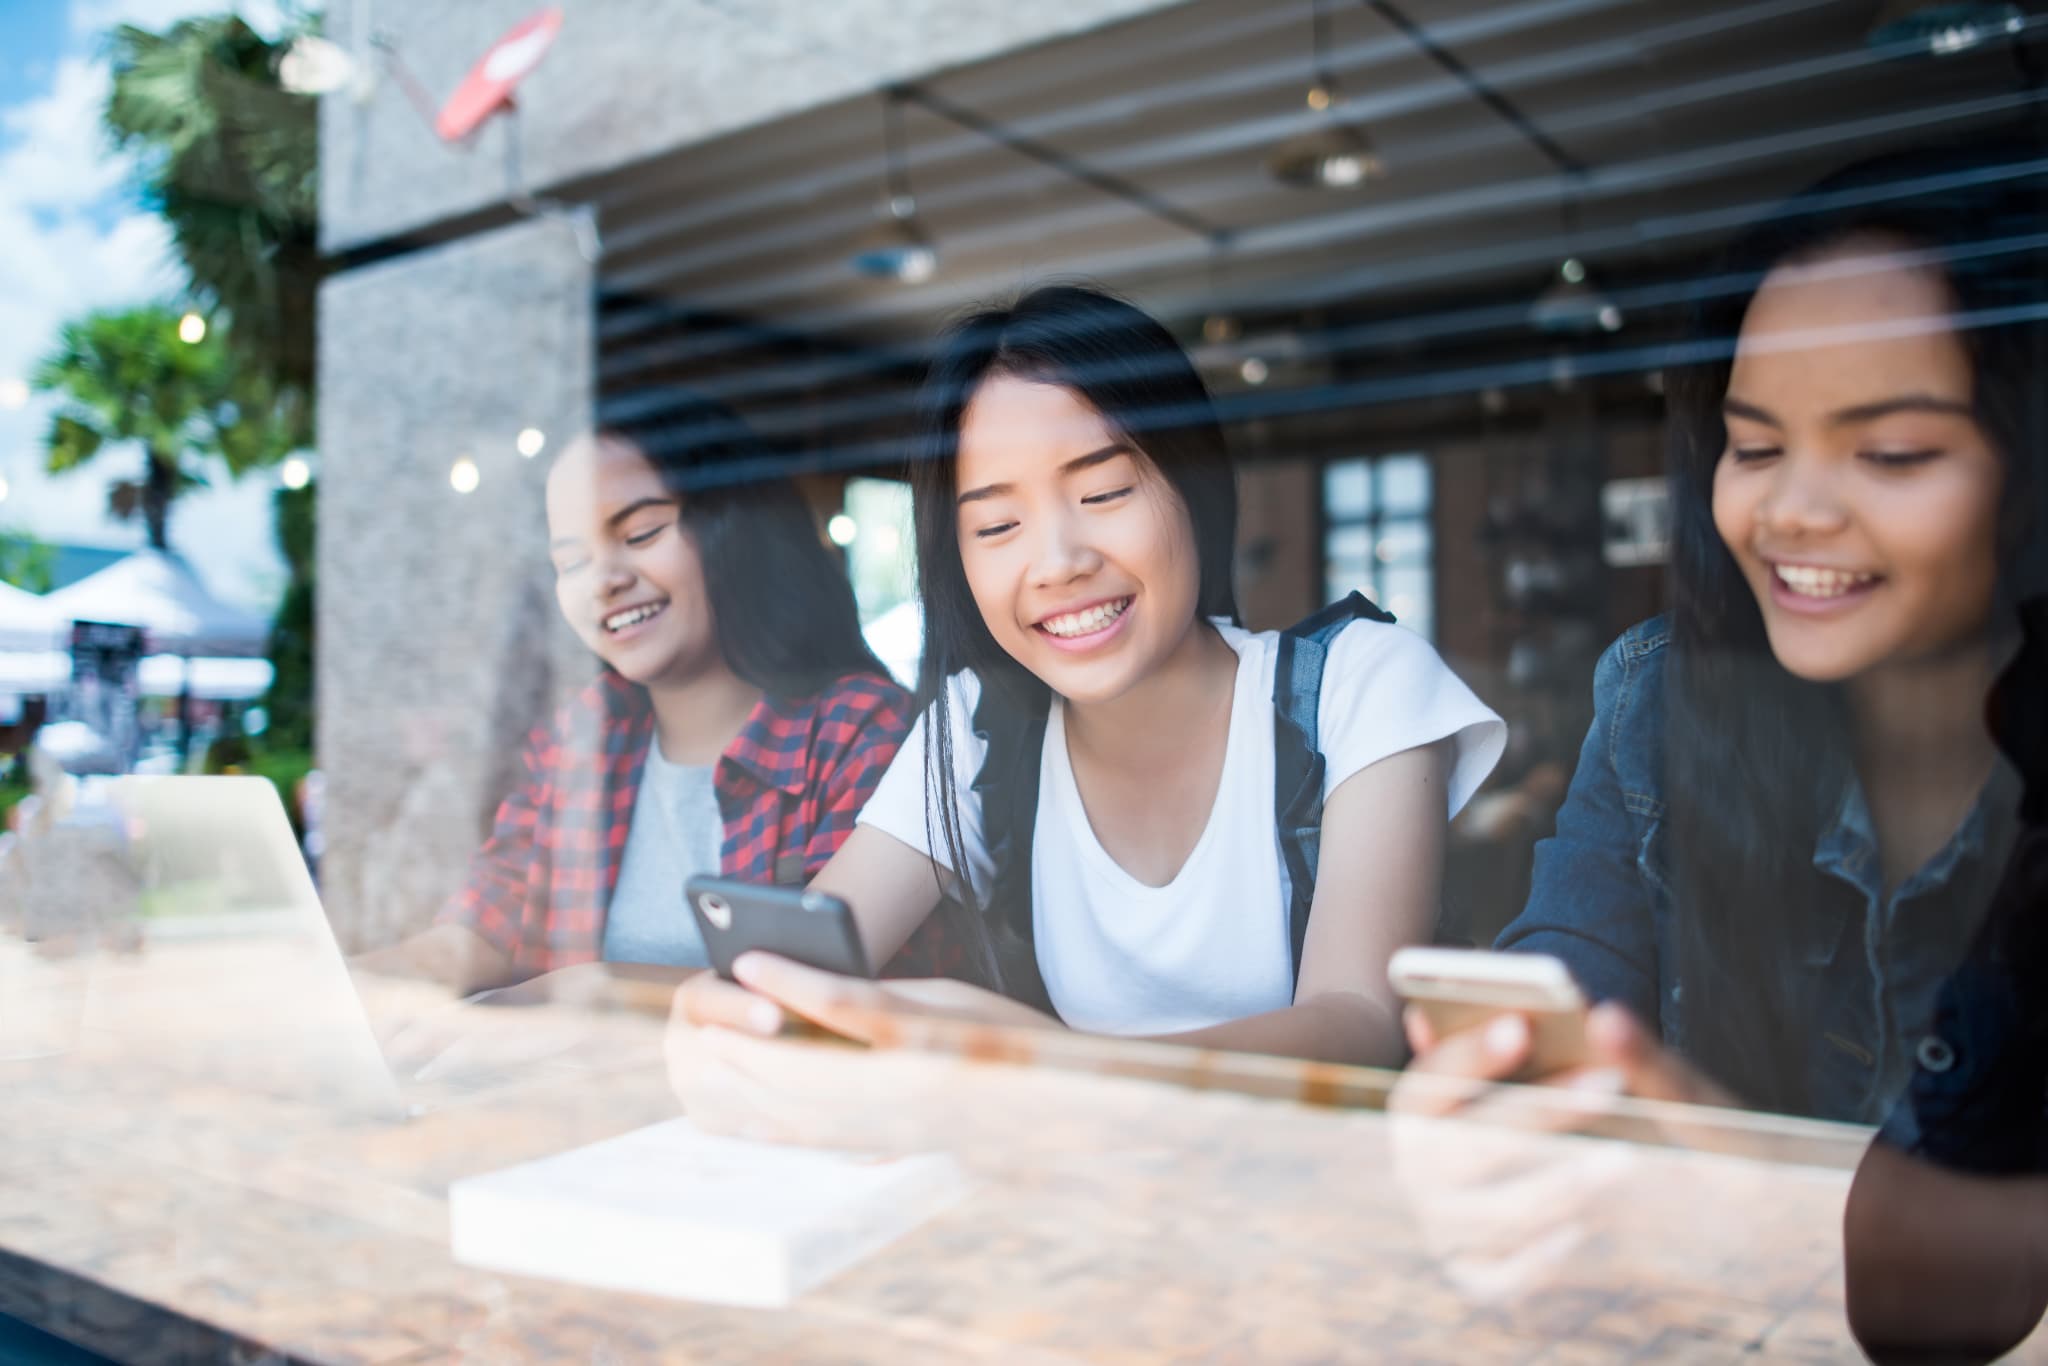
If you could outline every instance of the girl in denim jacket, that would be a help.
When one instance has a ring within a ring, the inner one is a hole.
[[[1879,1120],[1928,1049],[1935,994],[1966,948],[2006,856],[2018,788],[1983,726],[1983,697],[2015,639],[2013,605],[2039,577],[2044,344],[2038,165],[2024,150],[2006,158],[1894,158],[1848,171],[1785,207],[1738,249],[1736,266],[1702,281],[1705,362],[1674,378],[1670,452],[1674,530],[1671,614],[1631,628],[1605,653],[1594,676],[1596,715],[1554,836],[1537,846],[1531,898],[1498,947],[1559,956],[1599,1006],[1589,1022],[1590,1069],[1556,1080],[1645,1098],[1734,1103],[1858,1122]],[[1421,1071],[1472,1078],[1507,1077],[1527,1054],[1527,1022],[1508,1016],[1441,1041],[1411,1021]]]

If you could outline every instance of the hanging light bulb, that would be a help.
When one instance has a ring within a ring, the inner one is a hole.
[[[196,344],[203,341],[207,333],[207,322],[198,312],[188,312],[181,317],[177,326],[177,335],[182,342],[189,344]]]
[[[1626,322],[1619,306],[1593,283],[1583,262],[1574,256],[1560,263],[1551,282],[1532,304],[1529,313],[1529,323],[1539,331],[1562,334],[1573,333],[1618,332]]]
[[[887,192],[881,206],[881,221],[860,239],[849,263],[861,275],[908,284],[921,284],[931,279],[938,269],[938,252],[918,215],[916,199],[912,193],[901,143],[901,95],[891,90],[884,105],[884,133]]]
[[[312,35],[303,35],[293,41],[278,63],[279,85],[292,94],[317,96],[344,89],[362,80],[363,74],[354,58],[343,48],[329,40]]]
[[[1584,263],[1576,258],[1567,258],[1559,267],[1552,281],[1531,306],[1528,320],[1537,330],[1552,333],[1617,332],[1623,327],[1625,320],[1618,304],[1590,282]]]
[[[891,196],[882,207],[884,220],[862,238],[849,261],[855,271],[871,278],[889,279],[908,284],[924,283],[936,273],[938,262],[937,252],[917,216],[915,198],[905,194]]]
[[[1961,53],[1991,41],[2014,38],[2026,29],[2028,20],[2018,4],[1978,1],[1941,3],[1928,0],[1886,0],[1866,36],[1867,46],[1884,49],[1903,44],[1906,53],[1945,56]]]
[[[1339,96],[1327,70],[1327,18],[1322,0],[1314,0],[1312,15],[1312,47],[1315,78],[1306,95],[1306,105],[1320,117],[1316,128],[1285,140],[1267,160],[1270,174],[1282,183],[1299,188],[1336,189],[1353,187],[1385,175],[1385,163],[1364,127],[1344,117]]]
[[[1202,322],[1202,336],[1204,341],[1211,344],[1223,344],[1237,339],[1242,333],[1241,322],[1233,315],[1222,311],[1205,316]]]

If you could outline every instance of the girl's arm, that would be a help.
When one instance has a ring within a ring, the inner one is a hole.
[[[858,825],[847,835],[836,852],[810,883],[812,888],[844,899],[852,911],[870,964],[881,965],[893,958],[939,903],[940,893],[937,866],[930,857],[874,826]]]
[[[1325,803],[1321,856],[1295,1004],[1276,1011],[1162,1038],[1161,1042],[1369,1065],[1397,1065],[1405,1054],[1398,1007],[1386,979],[1386,963],[1396,948],[1428,938],[1437,917],[1453,742],[1449,740],[1382,758],[1345,780]],[[686,985],[678,1002],[677,1020],[773,1034],[785,1020],[780,1005],[838,1032],[869,1041],[875,1020],[901,1010],[1002,1024],[1052,1026],[1058,1022],[993,993],[961,983],[882,984],[854,981],[780,962],[758,959],[740,969],[744,980],[773,1000],[705,976]],[[930,858],[871,826],[861,826],[811,885],[848,901],[873,962],[894,951],[939,900]]]
[[[1387,962],[1398,947],[1429,941],[1438,918],[1448,809],[1447,788],[1456,741],[1446,740],[1390,755],[1353,774],[1334,791],[1324,805],[1318,874],[1293,1006],[1159,1039],[1163,1042],[1376,1066],[1399,1066],[1406,1056],[1399,1007],[1387,979]]]
[[[1852,1183],[1844,1221],[1847,1304],[1850,1326],[1862,1348],[1877,1361],[1913,1359],[1989,1360],[2011,1350],[2034,1331],[2048,1305],[2048,1177],[1988,1176],[1954,1171],[1909,1155],[1880,1140],[1871,1145]]]

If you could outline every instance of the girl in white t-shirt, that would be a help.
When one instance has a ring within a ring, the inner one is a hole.
[[[1413,633],[1380,621],[1356,620],[1332,641],[1320,692],[1318,748],[1326,761],[1319,864],[1297,979],[1290,936],[1287,880],[1274,818],[1276,634],[1239,627],[1232,586],[1236,506],[1233,469],[1201,379],[1168,331],[1136,308],[1092,290],[1059,285],[965,320],[942,340],[920,403],[921,447],[913,469],[920,578],[925,612],[924,713],[845,845],[811,885],[851,904],[871,961],[885,961],[948,893],[986,904],[1000,849],[1016,847],[984,797],[1009,778],[983,772],[989,727],[975,724],[982,699],[1046,717],[1030,843],[1029,960],[1003,975],[1013,992],[1034,965],[1054,1016],[967,983],[877,984],[838,978],[763,955],[744,956],[735,972],[751,993],[704,975],[683,987],[677,1019],[774,1033],[784,1008],[860,1036],[878,1010],[912,1010],[1348,1062],[1398,1064],[1406,1051],[1385,962],[1398,946],[1428,939],[1435,923],[1446,825],[1500,756],[1505,728]]]

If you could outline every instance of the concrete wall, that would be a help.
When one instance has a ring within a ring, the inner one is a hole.
[[[574,0],[554,48],[520,88],[520,154],[527,183],[541,187],[699,142],[904,80],[1166,7],[1168,0],[814,0]],[[332,252],[502,201],[506,195],[503,119],[483,131],[469,154],[442,145],[387,75],[364,104],[342,93],[322,101],[322,249]],[[400,4],[397,0],[337,0],[327,8],[328,34],[380,72],[384,60],[366,44],[370,33],[387,35],[433,99],[445,101],[495,38],[536,9],[536,0],[465,0],[461,3]]]
[[[563,690],[593,668],[554,607],[545,551],[543,487],[547,455],[523,460],[513,444],[521,427],[538,426],[555,446],[590,419],[593,275],[565,222],[535,221],[335,278],[321,292],[318,749],[328,780],[328,846],[323,866],[324,900],[349,949],[380,943],[425,921],[456,884],[517,770],[520,740]],[[449,468],[464,453],[480,466],[481,485],[466,497],[450,488]]]

